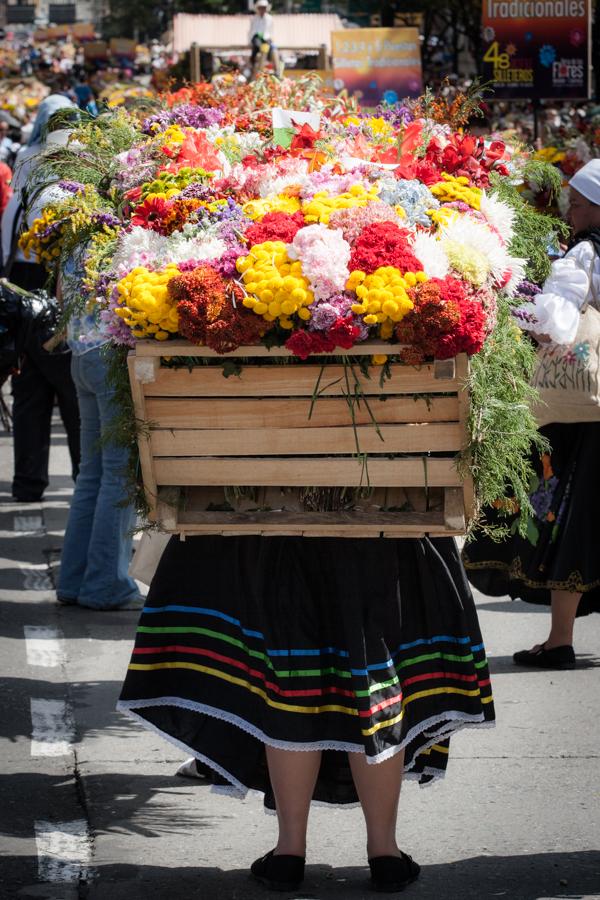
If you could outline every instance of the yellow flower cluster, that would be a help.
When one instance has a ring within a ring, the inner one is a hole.
[[[35,219],[30,228],[21,234],[18,244],[27,260],[33,256],[39,262],[56,260],[60,253],[60,247],[56,239],[58,234],[54,233],[45,239],[40,236],[57,218],[56,213],[49,208],[43,210],[41,216]]]
[[[293,214],[301,209],[299,198],[281,195],[264,198],[247,201],[242,207],[244,214],[253,220],[261,220],[268,212],[280,212]]]
[[[286,244],[281,241],[268,241],[253,246],[247,256],[238,258],[237,263],[237,270],[241,273],[247,294],[243,302],[246,307],[270,322],[279,319],[279,324],[286,329],[293,329],[292,315],[297,314],[300,319],[306,321],[312,318],[308,306],[315,300],[307,279],[303,276],[301,262],[289,260],[286,250]]]
[[[133,336],[137,338],[153,338],[160,341],[167,340],[170,334],[175,334],[178,329],[178,316],[176,303],[169,298],[167,285],[170,280],[180,274],[177,264],[170,263],[164,269],[153,272],[142,266],[136,267],[117,284],[120,306],[114,310],[131,330]]]
[[[379,188],[376,184],[367,191],[362,184],[353,184],[348,191],[338,195],[330,196],[329,191],[322,191],[315,193],[311,200],[306,200],[301,204],[306,224],[322,223],[328,225],[331,214],[336,210],[357,207],[365,207],[369,202],[377,200]]]
[[[552,164],[556,164],[564,160],[566,153],[555,146],[551,145],[534,152],[533,159],[538,160]]]
[[[368,325],[382,324],[380,334],[384,340],[392,336],[394,324],[400,321],[415,306],[407,293],[416,284],[425,282],[428,276],[422,271],[402,274],[397,268],[390,266],[376,268],[374,273],[369,275],[359,270],[354,270],[347,281],[346,288],[356,293],[357,301],[351,308],[354,313],[363,316],[363,321]]]
[[[432,222],[441,228],[449,224],[458,218],[459,218],[460,214],[456,209],[445,207],[440,207],[442,208],[427,211],[427,215],[431,218]]]
[[[171,149],[175,149],[182,144],[185,139],[186,135],[180,126],[176,124],[172,124],[157,136],[163,146],[167,146]]]
[[[463,176],[455,177],[446,173],[442,173],[442,181],[434,185],[430,189],[432,194],[442,203],[457,201],[463,202],[476,210],[480,209],[482,191],[478,188],[470,186],[469,178]]]

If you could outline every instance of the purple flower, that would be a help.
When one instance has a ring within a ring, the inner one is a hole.
[[[525,324],[530,325],[535,325],[538,321],[537,317],[531,312],[520,308],[516,308],[511,310],[511,315],[516,319]]]
[[[110,213],[95,213],[92,218],[92,221],[96,224],[103,226],[114,227],[121,225],[122,223],[120,219]]]
[[[368,336],[369,330],[361,317],[352,313],[351,308],[356,301],[354,296],[346,293],[341,293],[324,300],[316,301],[309,307],[312,314],[308,327],[312,331],[326,331],[334,325],[338,318],[349,318],[352,324],[360,329],[359,341],[365,340]]]
[[[530,501],[537,518],[545,521],[552,504],[554,493],[558,485],[558,478],[553,476],[546,481],[541,480],[538,488],[530,496]]]
[[[64,191],[69,193],[76,194],[85,191],[85,185],[79,182],[67,180],[62,180],[58,183],[58,187]]]
[[[408,124],[413,121],[414,117],[412,111],[406,106],[400,103],[391,105],[385,104],[381,104],[376,108],[374,116],[381,117],[395,128]]]
[[[152,134],[166,130],[169,126],[175,124],[186,127],[201,128],[207,128],[221,123],[224,117],[223,111],[215,108],[197,106],[193,104],[181,104],[169,110],[163,110],[156,114],[145,119],[142,125],[142,132]]]

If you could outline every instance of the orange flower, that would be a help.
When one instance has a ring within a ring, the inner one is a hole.
[[[547,514],[546,519],[549,522],[553,522],[557,519],[556,518],[555,514],[551,511],[550,510]]]
[[[553,477],[554,473],[551,464],[551,459],[550,454],[544,453],[541,458],[543,470],[543,479],[547,481]]]

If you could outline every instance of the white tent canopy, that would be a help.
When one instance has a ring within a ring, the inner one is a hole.
[[[199,15],[180,13],[175,15],[173,22],[173,49],[178,52],[184,52],[190,49],[192,43],[196,42],[201,49],[223,49],[247,47],[250,15]],[[331,32],[343,30],[343,22],[337,14],[274,14],[274,43],[280,48],[299,50],[317,49],[324,44],[331,53]]]

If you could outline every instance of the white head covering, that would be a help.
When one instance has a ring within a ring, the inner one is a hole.
[[[600,159],[592,159],[576,172],[569,182],[570,186],[572,187],[593,204],[600,205]]]

